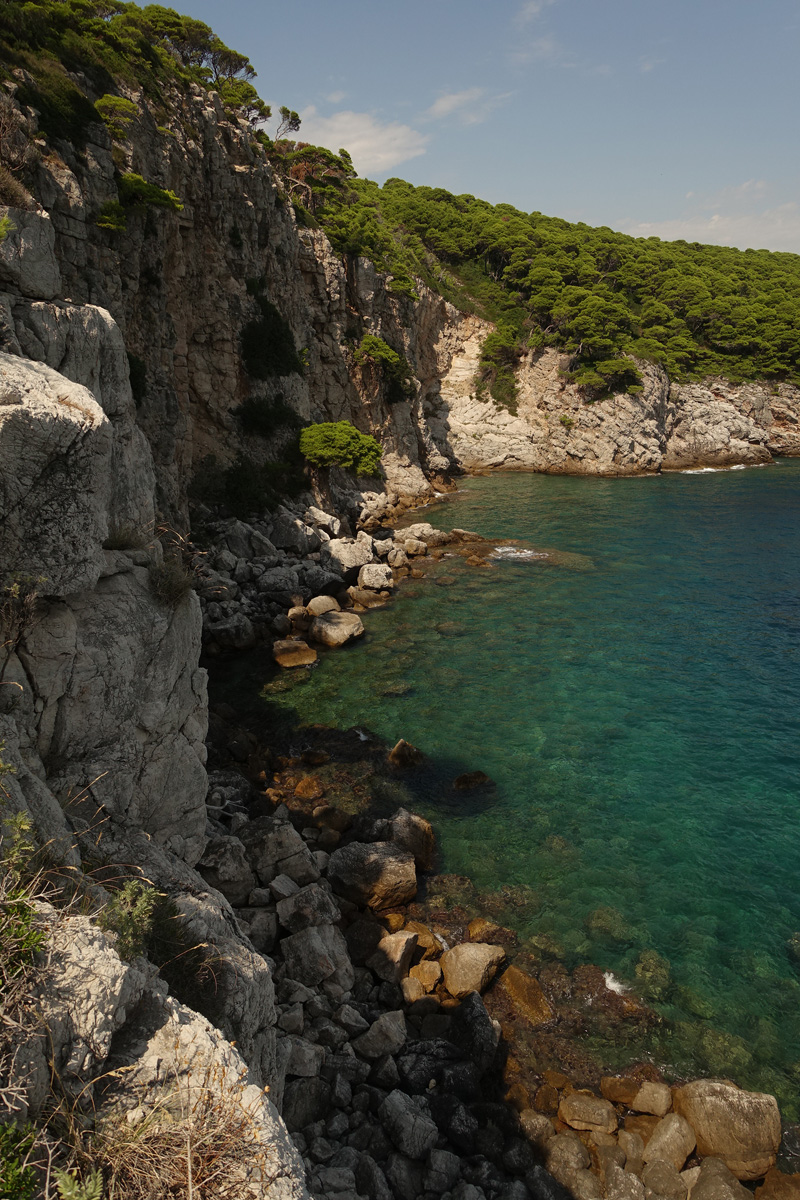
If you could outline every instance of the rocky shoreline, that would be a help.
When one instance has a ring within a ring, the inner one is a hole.
[[[278,1021],[287,1065],[283,1115],[306,1164],[313,1194],[506,1200],[570,1194],[578,1200],[735,1199],[760,1179],[759,1196],[794,1194],[800,1179],[775,1167],[783,1131],[775,1098],[741,1090],[729,1081],[699,1080],[670,1086],[654,1064],[638,1060],[622,1075],[604,1074],[579,1045],[594,1020],[634,1028],[660,1019],[633,995],[613,988],[599,967],[534,963],[519,946],[515,932],[498,924],[467,879],[433,875],[434,832],[425,820],[402,808],[384,817],[341,803],[342,786],[331,788],[330,778],[362,755],[392,774],[415,769],[423,756],[410,745],[363,747],[364,733],[304,728],[305,751],[272,757],[240,726],[234,708],[212,706],[210,732],[223,773],[210,775],[215,832],[198,870],[233,903],[244,933],[276,962]],[[293,513],[287,508],[255,532],[284,555],[272,568],[297,579],[297,590],[268,593],[257,640],[273,645],[273,659],[288,670],[316,658],[315,645],[335,645],[319,626],[325,616],[347,617],[363,629],[358,613],[389,600],[395,585],[446,553],[458,552],[478,567],[494,544],[459,529],[447,534],[425,523],[343,537],[330,515],[312,507]],[[234,581],[245,573],[223,551],[208,558],[220,576],[227,565]],[[265,865],[256,848],[261,842],[285,846],[285,859]],[[212,658],[226,649],[209,619],[204,625]],[[230,767],[237,761],[252,779],[231,787]],[[228,548],[242,533],[242,522],[219,530]],[[459,786],[480,786],[489,782],[479,773]],[[236,620],[235,599],[223,616]]]

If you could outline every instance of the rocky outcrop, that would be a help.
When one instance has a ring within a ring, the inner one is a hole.
[[[750,384],[735,385],[716,379],[699,384],[672,385],[663,370],[641,362],[642,389],[639,395],[619,395],[587,404],[580,390],[563,378],[569,359],[553,350],[527,355],[517,371],[519,394],[516,415],[476,393],[475,378],[485,327],[474,321],[471,335],[443,378],[439,394],[430,403],[429,425],[437,444],[467,470],[526,469],[562,474],[625,475],[691,467],[765,463],[775,454],[800,453],[800,390],[792,385]]]

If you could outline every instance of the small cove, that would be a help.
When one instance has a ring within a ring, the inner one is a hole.
[[[512,893],[504,917],[544,956],[597,964],[640,992],[668,1021],[636,1049],[678,1074],[722,1074],[778,1095],[786,1115],[795,1117],[800,1063],[800,977],[786,944],[800,928],[800,654],[800,462],[786,460],[770,468],[610,480],[533,475],[502,475],[465,480],[455,498],[417,514],[441,527],[462,526],[493,538],[520,538],[537,556],[501,553],[484,569],[445,557],[425,580],[404,582],[392,606],[363,615],[368,634],[362,643],[328,655],[294,687],[268,697],[311,722],[367,728],[391,743],[403,736],[424,750],[432,765],[412,786],[414,805],[434,822],[442,849],[441,870],[468,876],[480,889]],[[454,792],[453,776],[473,769],[486,771],[497,785],[489,791]],[[255,655],[246,674],[253,687],[260,669]],[[614,1046],[597,1048],[612,1063]]]

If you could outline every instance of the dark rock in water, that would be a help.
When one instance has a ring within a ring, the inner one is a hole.
[[[796,932],[787,940],[787,951],[789,956],[795,963],[800,964],[800,932]]]
[[[481,787],[488,786],[493,786],[493,782],[490,777],[480,770],[461,774],[453,782],[453,788],[457,790],[470,790]]]
[[[388,760],[391,765],[399,769],[406,769],[421,765],[423,761],[423,754],[417,748],[403,739],[401,739],[389,753]]]
[[[499,1031],[493,1023],[480,996],[474,992],[464,998],[458,1008],[453,1010],[450,1038],[476,1065],[481,1074],[485,1073],[493,1064],[499,1041]]]
[[[330,1085],[318,1077],[293,1080],[286,1085],[283,1102],[282,1116],[290,1132],[297,1132],[312,1122],[320,1120],[326,1116],[330,1105]]]

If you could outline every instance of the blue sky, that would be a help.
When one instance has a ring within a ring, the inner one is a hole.
[[[258,92],[275,109],[284,103],[302,114],[302,139],[351,150],[358,173],[380,181],[395,174],[408,180],[630,233],[800,252],[800,129],[797,111],[800,6],[796,0],[469,0],[303,0],[302,4],[277,4],[254,0],[171,0],[175,7],[207,22],[231,46],[249,55],[258,73]]]

